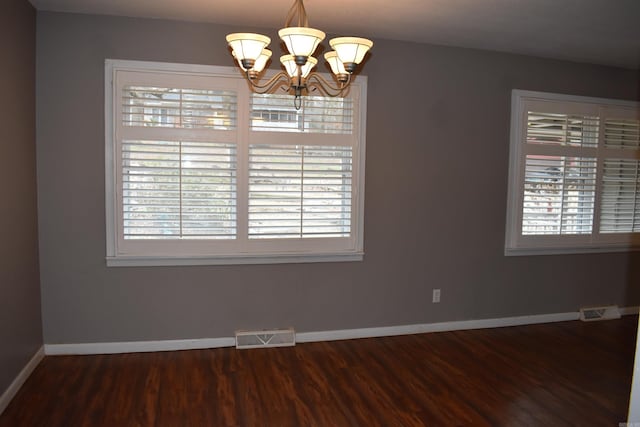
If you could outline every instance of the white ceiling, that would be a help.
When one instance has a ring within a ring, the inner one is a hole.
[[[622,67],[640,70],[640,0],[305,0],[311,26],[333,34],[350,35],[485,49]],[[281,28],[292,0],[30,0],[40,10],[172,19],[271,28]]]

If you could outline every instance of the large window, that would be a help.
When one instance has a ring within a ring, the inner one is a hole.
[[[640,111],[638,104],[630,102],[521,91],[514,91],[512,98],[510,170],[505,254],[537,254],[627,250],[640,247]]]
[[[107,265],[170,265],[334,261],[361,260],[363,255],[364,138],[366,78],[358,77],[345,98],[305,97],[301,109],[295,110],[292,97],[283,94],[259,95],[250,92],[244,79],[233,68],[107,60],[106,68],[106,167]]]

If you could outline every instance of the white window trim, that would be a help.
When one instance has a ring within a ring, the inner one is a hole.
[[[611,242],[611,237],[599,234],[599,227],[597,223],[599,216],[598,200],[600,193],[600,171],[602,166],[598,157],[598,169],[596,187],[596,200],[594,208],[594,224],[593,231],[590,235],[534,236],[528,236],[524,240],[520,234],[520,225],[522,221],[523,186],[524,174],[523,156],[524,148],[522,142],[522,136],[525,131],[526,118],[525,103],[533,101],[555,101],[567,103],[596,104],[600,107],[610,107],[640,109],[640,103],[629,101],[591,97],[578,96],[513,89],[511,100],[511,113],[510,146],[505,241],[505,248],[504,252],[506,256],[572,254],[618,252],[624,252],[640,250],[640,233],[623,233],[617,234],[616,239],[622,240],[626,238],[627,242],[623,244],[619,241]],[[577,107],[583,110],[584,104]]]
[[[353,175],[357,182],[353,189],[352,202],[353,215],[352,246],[347,250],[331,250],[330,239],[326,239],[329,244],[326,250],[310,252],[305,248],[307,244],[298,239],[297,243],[290,245],[297,248],[291,251],[271,251],[263,253],[247,252],[184,255],[156,255],[144,256],[121,253],[118,249],[118,221],[116,185],[117,165],[115,155],[116,143],[115,139],[116,115],[114,79],[117,71],[129,71],[166,72],[222,77],[244,80],[237,67],[230,67],[106,59],[105,64],[105,192],[106,214],[106,266],[172,266],[201,265],[262,264],[287,263],[336,262],[362,261],[364,256],[364,195],[366,123],[367,87],[367,76],[359,76],[352,84],[359,92],[358,114],[355,125],[359,133],[358,147],[353,158],[354,166]],[[244,133],[244,141],[237,149],[248,150],[249,139],[248,130],[237,130]],[[239,177],[242,171],[238,170],[238,187],[239,195],[247,191],[241,186],[246,185],[246,179]],[[249,96],[248,88],[245,94],[239,92],[238,96]],[[239,111],[238,114],[248,114],[248,111]],[[255,247],[265,244],[256,241]],[[326,74],[325,78],[333,78]]]

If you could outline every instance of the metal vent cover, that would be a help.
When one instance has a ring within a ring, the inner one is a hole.
[[[244,331],[236,331],[235,336],[236,344],[236,348],[241,349],[279,347],[293,346],[296,344],[295,339],[295,331],[292,327],[285,329],[258,330]]]
[[[580,321],[593,321],[602,320],[617,319],[621,317],[620,311],[617,305],[610,305],[612,306],[589,307],[580,309]]]

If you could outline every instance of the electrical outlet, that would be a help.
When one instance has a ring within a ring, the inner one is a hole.
[[[433,293],[432,300],[433,303],[439,303],[440,301],[441,294],[441,290],[439,289],[433,289]]]

